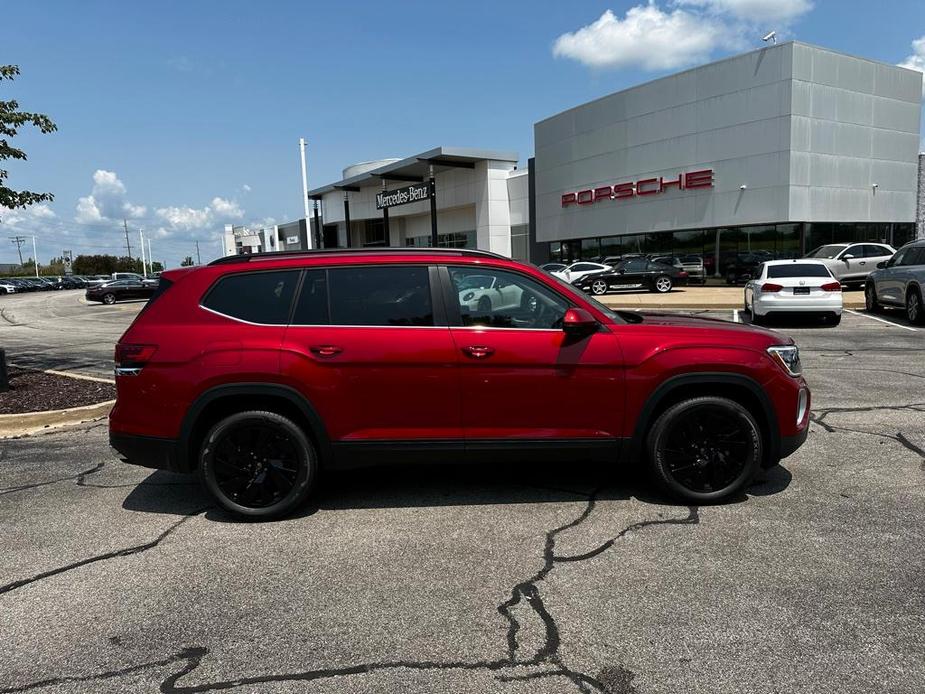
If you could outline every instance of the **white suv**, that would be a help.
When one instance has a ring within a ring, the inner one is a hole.
[[[889,260],[895,253],[895,249],[886,244],[869,242],[851,244],[847,243],[830,244],[819,247],[805,256],[821,262],[827,266],[835,278],[845,285],[853,283],[863,284],[869,274],[877,269],[878,263]]]

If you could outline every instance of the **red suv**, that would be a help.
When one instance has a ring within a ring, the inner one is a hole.
[[[227,257],[203,267],[164,272],[155,295],[115,347],[118,398],[110,417],[110,444],[131,463],[181,472],[198,472],[203,485],[226,510],[253,517],[283,516],[307,498],[322,469],[399,462],[514,457],[529,461],[591,459],[606,463],[643,462],[664,490],[694,504],[718,500],[740,491],[762,467],[772,466],[802,445],[808,430],[810,394],[801,373],[798,349],[788,337],[740,324],[682,316],[613,311],[537,268],[485,252],[412,248],[316,251]]]

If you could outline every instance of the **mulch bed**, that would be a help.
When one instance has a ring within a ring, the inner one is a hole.
[[[90,405],[114,399],[116,391],[114,384],[79,379],[9,367],[10,389],[6,392],[0,392],[0,414],[20,414],[28,412],[46,411]]]

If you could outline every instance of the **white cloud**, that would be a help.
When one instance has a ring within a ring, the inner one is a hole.
[[[57,217],[56,213],[44,202],[24,208],[18,208],[13,210],[0,206],[0,218],[4,226],[12,228],[17,227],[26,226],[52,220]]]
[[[913,53],[902,62],[898,66],[925,73],[925,35],[912,42]],[[925,75],[923,75],[923,99],[925,99]]]
[[[709,19],[681,9],[666,12],[652,4],[630,8],[623,19],[617,18],[611,10],[606,10],[598,20],[573,32],[560,35],[553,46],[554,56],[571,58],[592,67],[623,68],[637,65],[648,70],[666,70],[701,62],[707,59],[724,32],[724,28]]]
[[[678,0],[677,4],[704,8],[714,14],[731,16],[749,23],[768,22],[779,22],[786,24],[791,22],[813,9],[813,2],[809,0]],[[769,26],[768,29],[778,28]]]
[[[211,207],[216,217],[224,219],[240,219],[245,214],[239,206],[237,202],[224,199],[220,197],[214,197],[211,203]]]
[[[157,209],[154,213],[169,225],[164,232],[168,234],[173,230],[191,231],[223,225],[225,223],[244,218],[244,212],[236,201],[216,196],[212,200],[210,204],[202,208],[182,207],[171,206]]]
[[[251,186],[247,184],[243,184],[242,186],[242,190],[244,193],[248,193],[252,190]]]
[[[141,218],[147,213],[147,207],[133,204],[126,199],[126,188],[115,172],[99,169],[93,175],[93,187],[90,195],[79,198],[76,207],[75,219],[80,223],[91,223],[105,221],[115,221],[124,218]]]
[[[651,71],[670,70],[706,62],[717,49],[738,49],[749,45],[747,37],[757,40],[767,29],[785,30],[790,23],[813,8],[811,0],[666,0],[664,8],[654,0],[631,7],[622,18],[607,10],[593,23],[557,37],[553,47],[553,55],[573,59],[593,68],[620,68],[637,67]]]

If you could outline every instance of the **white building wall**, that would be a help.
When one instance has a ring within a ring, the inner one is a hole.
[[[507,190],[510,214],[510,226],[526,225],[529,223],[529,178],[527,169],[510,172],[507,181]]]
[[[489,161],[480,161],[475,167],[477,185],[475,203],[477,245],[479,249],[486,250],[508,256],[511,256],[511,241],[510,237],[511,215],[508,197],[507,179],[514,166],[511,162]]]

